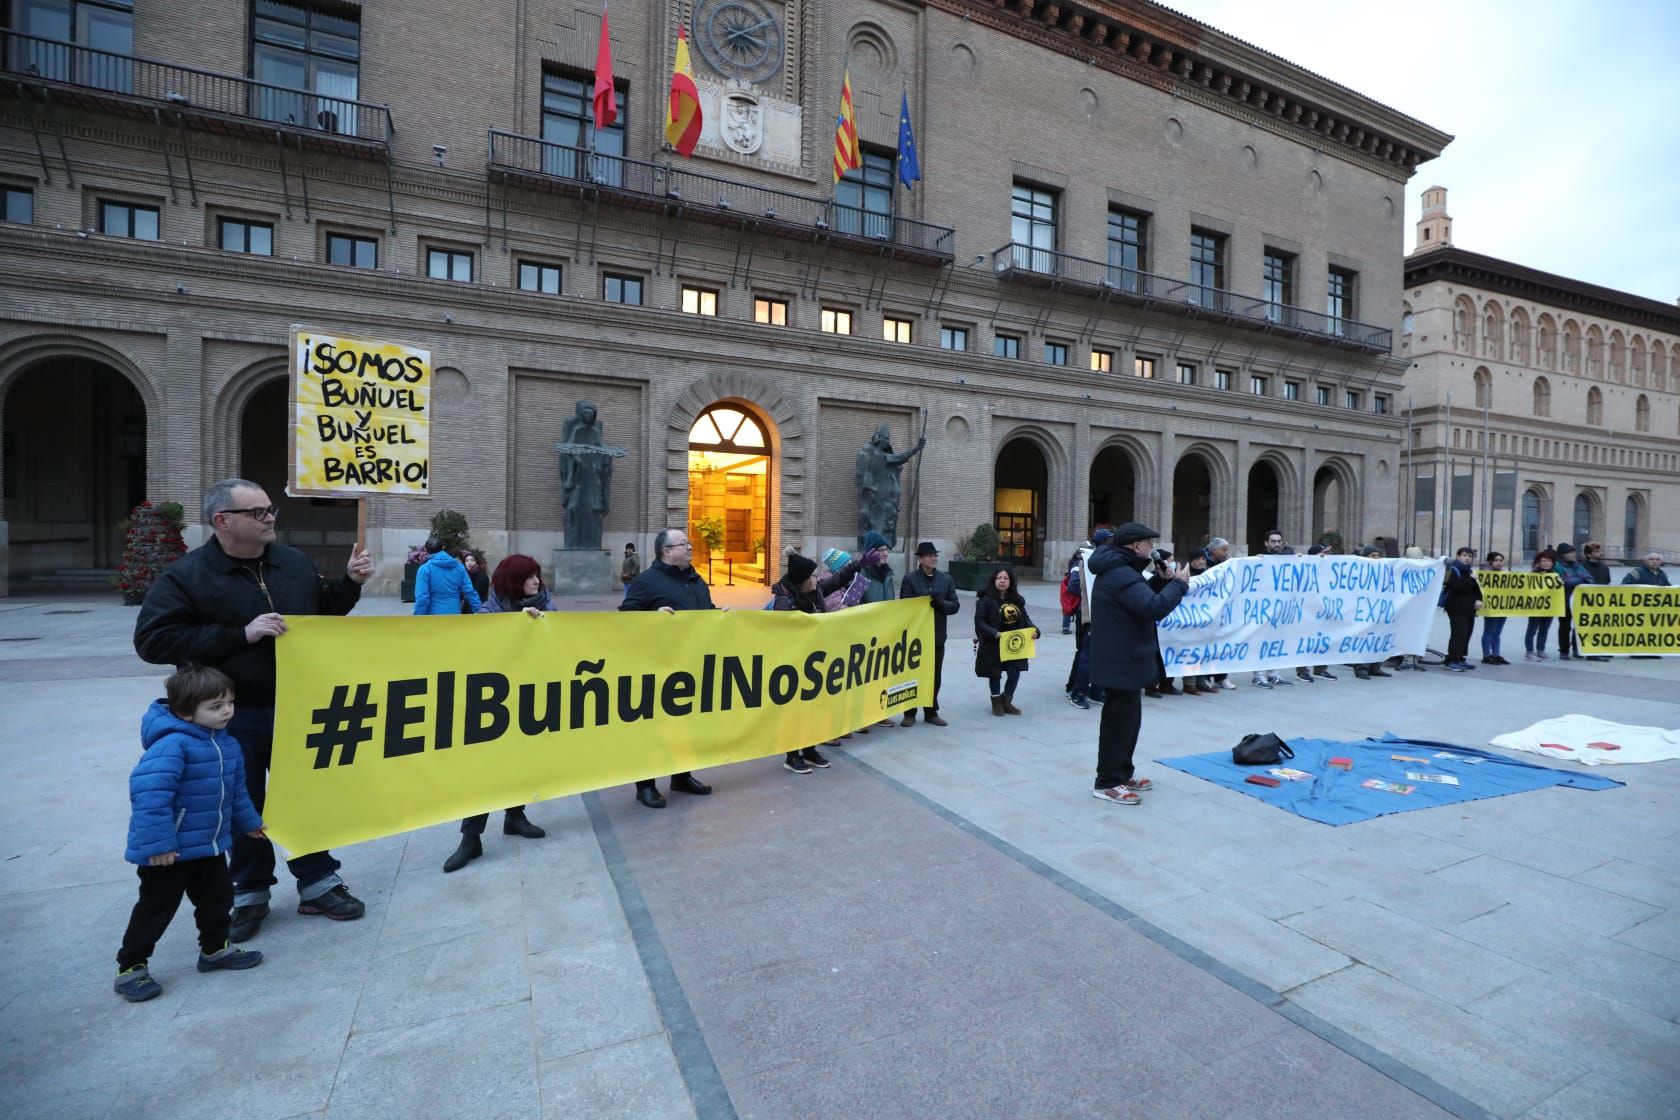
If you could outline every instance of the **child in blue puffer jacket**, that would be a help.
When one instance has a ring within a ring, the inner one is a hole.
[[[188,666],[165,681],[166,699],[155,700],[142,718],[143,756],[130,774],[131,815],[125,859],[138,865],[139,894],[120,948],[114,991],[133,1003],[161,995],[162,988],[149,974],[147,961],[185,896],[193,902],[201,949],[198,971],[251,968],[261,963],[263,954],[231,946],[228,939],[233,892],[227,861],[234,827],[253,838],[267,835],[248,793],[241,747],[225,730],[234,713],[232,681],[215,668]]]

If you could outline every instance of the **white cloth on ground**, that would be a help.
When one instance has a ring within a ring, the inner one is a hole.
[[[1493,747],[1527,752],[1589,765],[1655,762],[1680,758],[1680,730],[1627,725],[1578,714],[1571,714],[1538,722],[1526,728],[1498,736],[1489,741]]]

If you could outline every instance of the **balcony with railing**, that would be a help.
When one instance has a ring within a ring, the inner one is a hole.
[[[79,46],[70,43],[0,30],[0,94],[21,95],[133,117],[160,120],[210,132],[270,139],[282,131],[303,147],[371,158],[386,159],[394,128],[387,106],[270,84],[236,76]]]
[[[733,227],[762,229],[783,237],[829,242],[835,246],[933,265],[950,264],[954,253],[954,230],[936,225],[838,204],[833,201],[677,167],[606,154],[498,130],[489,131],[489,169],[492,175],[526,188],[600,198],[625,207],[680,214],[685,217]]]
[[[1375,352],[1388,352],[1392,346],[1392,330],[1181,280],[1013,242],[992,253],[993,272],[999,279],[1119,299],[1167,312],[1216,317],[1234,325],[1283,333],[1309,341],[1324,341]]]

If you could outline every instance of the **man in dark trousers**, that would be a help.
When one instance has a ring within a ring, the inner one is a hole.
[[[1158,679],[1156,624],[1174,610],[1187,592],[1189,568],[1182,565],[1158,592],[1151,589],[1145,577],[1157,532],[1139,523],[1129,522],[1116,529],[1113,537],[1093,554],[1087,564],[1096,577],[1091,597],[1090,670],[1091,684],[1108,692],[1101,717],[1094,796],[1112,805],[1140,805],[1140,793],[1152,790],[1151,780],[1136,777],[1133,758],[1141,723],[1141,690]]]
[[[666,528],[657,533],[653,546],[655,557],[648,568],[632,579],[619,611],[657,611],[670,614],[685,610],[715,610],[707,584],[692,567],[692,546],[684,529]],[[712,794],[712,788],[696,779],[689,771],[671,775],[671,790],[701,796]],[[655,779],[636,781],[637,800],[648,808],[663,808],[668,804],[657,788]]]
[[[916,550],[918,566],[902,577],[899,599],[924,598],[929,599],[934,621],[934,675],[931,703],[923,706],[925,723],[938,727],[948,726],[938,713],[938,702],[947,633],[947,618],[960,610],[960,604],[951,576],[937,568],[939,553],[932,541],[921,541]],[[916,723],[916,712],[913,707],[902,716],[902,726],[909,727]]]
[[[305,553],[276,542],[277,508],[258,484],[234,477],[214,484],[204,498],[203,515],[214,537],[173,563],[149,589],[137,619],[133,645],[141,658],[154,664],[195,664],[218,668],[236,685],[236,711],[227,729],[241,746],[248,790],[254,807],[261,813],[273,746],[275,691],[275,640],[285,633],[287,615],[347,615],[359,601],[362,586],[375,570],[367,550],[353,549],[343,577],[323,578]],[[235,892],[229,939],[240,943],[254,936],[269,913],[270,887],[276,884],[274,848],[266,837],[234,836],[230,872]],[[337,873],[342,865],[328,852],[301,854],[287,863],[298,884],[299,913],[349,921],[363,917],[365,905],[350,894]]]

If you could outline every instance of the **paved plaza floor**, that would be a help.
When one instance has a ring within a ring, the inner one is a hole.
[[[994,719],[968,653],[972,595],[953,624],[943,701],[949,728],[884,728],[848,740],[829,770],[794,776],[774,757],[705,772],[717,793],[644,810],[625,787],[530,806],[545,840],[503,837],[493,815],[482,858],[455,875],[440,870],[458,835],[451,823],[338,851],[367,917],[351,924],[298,915],[287,884],[253,947],[268,955],[256,971],[200,975],[186,907],[152,958],[162,997],[130,1006],[111,993],[114,954],[136,892],[122,854],[139,716],[165,673],[132,655],[133,612],[103,598],[0,601],[0,1115],[21,1118],[534,1118],[1341,1117],[1668,1118],[1680,1091],[1680,762],[1596,768],[1627,785],[1599,792],[1554,788],[1327,828],[1158,764],[1157,759],[1227,748],[1247,731],[1351,739],[1385,731],[1473,746],[1539,719],[1573,711],[1636,724],[1680,725],[1680,660],[1528,664],[1254,690],[1146,701],[1141,771],[1158,785],[1139,808],[1108,807],[1089,796],[1099,709],[1075,710],[1061,692],[1073,640],[1058,634],[1053,586],[1027,592],[1046,634],[1017,700],[1025,715]],[[718,598],[758,607],[763,590],[737,587]],[[358,613],[403,614],[396,600],[368,600]]]

